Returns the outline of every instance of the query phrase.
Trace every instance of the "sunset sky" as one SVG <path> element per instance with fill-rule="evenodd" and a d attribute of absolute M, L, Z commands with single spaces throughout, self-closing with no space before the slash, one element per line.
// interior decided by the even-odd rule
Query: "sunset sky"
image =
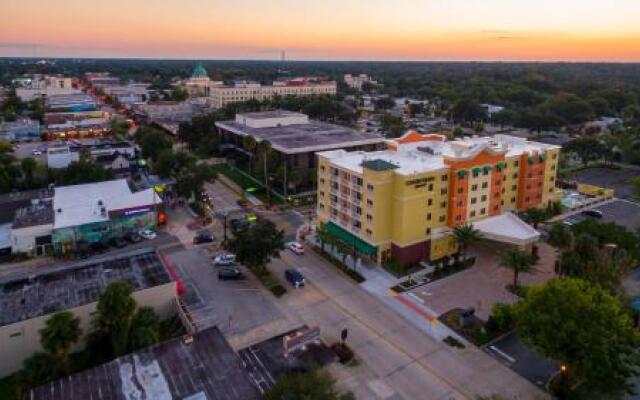
<path fill-rule="evenodd" d="M 321 0 L 0 0 L 0 56 L 71 57 L 122 57 L 212 59 L 278 59 L 281 48 L 286 50 L 287 58 L 299 60 L 483 60 L 640 61 L 640 0 Z"/>

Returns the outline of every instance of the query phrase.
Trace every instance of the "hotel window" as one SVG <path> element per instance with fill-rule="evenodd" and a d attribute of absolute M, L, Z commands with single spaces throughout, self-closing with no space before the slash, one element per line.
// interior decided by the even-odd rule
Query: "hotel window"
<path fill-rule="evenodd" d="M 553 188 L 549 188 L 548 192 L 549 190 L 549 193 L 551 193 L 553 192 Z"/>
<path fill-rule="evenodd" d="M 525 200 L 525 202 L 530 202 L 530 197 L 526 197 Z"/>
<path fill-rule="evenodd" d="M 499 198 L 501 194 L 500 192 L 495 192 L 494 195 L 494 197 Z"/>
<path fill-rule="evenodd" d="M 431 233 L 431 228 L 427 228 L 426 231 L 426 235 L 430 235 Z"/>
<path fill-rule="evenodd" d="M 460 188 L 457 189 L 457 193 L 460 194 L 462 194 L 464 190 L 461 186 Z"/>
<path fill-rule="evenodd" d="M 444 200 L 443 203 L 442 201 L 440 205 L 441 207 L 442 208 L 446 208 L 447 206 L 446 202 Z"/>
<path fill-rule="evenodd" d="M 557 154 L 555 153 L 552 154 L 552 159 L 556 160 L 555 159 L 557 158 Z"/>
<path fill-rule="evenodd" d="M 456 221 L 460 221 L 462 220 L 462 216 L 461 215 L 457 215 L 456 217 Z"/>
<path fill-rule="evenodd" d="M 428 191 L 433 191 L 433 184 L 429 184 L 428 189 Z"/>
<path fill-rule="evenodd" d="M 473 184 L 471 187 L 471 189 L 472 191 L 476 191 L 478 187 L 477 184 Z"/>
<path fill-rule="evenodd" d="M 506 189 L 504 188 L 503 189 L 502 187 L 501 192 L 503 195 L 506 191 Z"/>
<path fill-rule="evenodd" d="M 374 187 L 370 184 L 367 185 L 367 189 L 370 193 L 371 192 L 374 190 Z"/>
<path fill-rule="evenodd" d="M 430 221 L 431 221 L 432 217 L 432 215 L 433 214 L 429 213 L 427 215 L 427 220 Z"/>
<path fill-rule="evenodd" d="M 515 167 L 519 166 L 519 161 L 517 160 L 516 161 L 515 160 L 513 164 Z"/>
<path fill-rule="evenodd" d="M 441 195 L 446 195 L 447 193 L 447 188 L 442 188 L 441 191 Z"/>
<path fill-rule="evenodd" d="M 556 165 L 554 164 L 552 164 L 551 169 L 553 171 L 555 171 L 556 167 Z"/>
<path fill-rule="evenodd" d="M 519 178 L 518 177 L 518 173 L 514 173 L 513 175 L 513 179 Z"/>
<path fill-rule="evenodd" d="M 369 214 L 366 215 L 367 222 L 372 222 L 372 216 Z"/>
<path fill-rule="evenodd" d="M 488 187 L 488 182 L 483 182 L 482 184 L 482 188 L 485 189 Z"/>
<path fill-rule="evenodd" d="M 500 206 L 496 205 L 493 207 L 494 211 L 499 209 L 499 207 Z"/>
<path fill-rule="evenodd" d="M 483 215 L 486 213 L 486 209 L 484 208 L 483 207 L 480 211 L 480 214 Z"/>
<path fill-rule="evenodd" d="M 324 178 L 320 178 L 320 183 L 323 184 L 325 183 L 325 179 Z"/>
<path fill-rule="evenodd" d="M 322 191 L 320 191 L 320 197 L 324 197 L 324 192 Z"/>
<path fill-rule="evenodd" d="M 324 172 L 325 170 L 325 166 L 321 166 L 320 168 L 321 172 Z"/>
<path fill-rule="evenodd" d="M 472 212 L 471 210 L 470 217 L 472 218 L 476 216 L 476 213 L 474 209 Z"/>
<path fill-rule="evenodd" d="M 514 197 L 511 198 L 511 203 L 515 203 L 516 202 L 516 198 Z"/>
<path fill-rule="evenodd" d="M 369 207 L 373 206 L 373 202 L 369 199 L 367 199 L 367 204 Z"/>
<path fill-rule="evenodd" d="M 511 190 L 514 191 L 517 189 L 517 185 L 512 185 Z"/>
<path fill-rule="evenodd" d="M 372 231 L 369 229 L 367 229 L 366 232 L 367 237 L 371 238 L 372 234 Z"/>
<path fill-rule="evenodd" d="M 432 206 L 433 203 L 433 199 L 428 199 L 427 204 L 429 205 L 427 206 Z"/>
<path fill-rule="evenodd" d="M 532 173 L 528 173 L 527 177 L 530 178 L 532 178 Z"/>
<path fill-rule="evenodd" d="M 319 208 L 322 210 L 324 210 L 325 207 L 324 206 L 321 202 L 319 205 Z"/>
<path fill-rule="evenodd" d="M 486 201 L 487 197 L 486 195 L 482 195 L 481 197 L 481 201 L 484 201 L 482 202 Z"/>
<path fill-rule="evenodd" d="M 463 206 L 463 202 L 462 201 L 458 201 L 457 203 L 457 207 L 461 207 Z"/>
<path fill-rule="evenodd" d="M 446 218 L 446 216 L 445 215 L 441 215 L 439 218 L 439 222 L 445 222 Z"/>
<path fill-rule="evenodd" d="M 441 181 L 443 182 L 448 181 L 448 175 L 444 174 L 446 175 L 442 175 L 441 177 Z"/>
<path fill-rule="evenodd" d="M 471 199 L 471 204 L 476 204 L 477 199 L 474 197 L 472 198 Z"/>
<path fill-rule="evenodd" d="M 489 175 L 489 171 L 491 170 L 488 169 L 484 169 L 483 171 L 483 175 Z"/>

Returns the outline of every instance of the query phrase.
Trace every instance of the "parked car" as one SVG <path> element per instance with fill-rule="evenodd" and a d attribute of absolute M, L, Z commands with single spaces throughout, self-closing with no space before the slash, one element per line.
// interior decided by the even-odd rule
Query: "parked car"
<path fill-rule="evenodd" d="M 142 239 L 142 237 L 136 232 L 129 232 L 124 235 L 124 239 L 125 239 L 130 242 L 135 244 L 136 243 L 140 242 Z"/>
<path fill-rule="evenodd" d="M 286 280 L 290 282 L 295 288 L 302 287 L 305 285 L 305 280 L 303 276 L 298 270 L 294 269 L 289 269 L 285 270 L 285 276 Z"/>
<path fill-rule="evenodd" d="M 215 239 L 214 235 L 211 232 L 207 231 L 200 231 L 194 236 L 193 240 L 193 244 L 212 243 Z"/>
<path fill-rule="evenodd" d="M 288 242 L 287 244 L 286 242 L 286 247 L 294 253 L 298 255 L 303 255 L 304 253 L 304 249 L 303 245 L 297 242 Z"/>
<path fill-rule="evenodd" d="M 213 260 L 214 265 L 221 266 L 225 266 L 232 265 L 235 263 L 236 257 L 234 254 L 222 254 L 215 256 Z"/>
<path fill-rule="evenodd" d="M 41 156 L 43 154 L 41 150 L 37 149 L 33 149 L 35 150 L 32 150 L 32 155 L 35 156 Z"/>
<path fill-rule="evenodd" d="M 236 219 L 231 219 L 230 224 L 231 229 L 234 231 L 240 231 L 247 228 L 249 226 L 249 222 L 245 219 L 235 218 Z"/>
<path fill-rule="evenodd" d="M 123 238 L 119 237 L 114 237 L 109 240 L 109 244 L 114 247 L 118 248 L 122 248 L 126 246 L 128 244 L 127 243 Z"/>
<path fill-rule="evenodd" d="M 140 230 L 139 235 L 143 238 L 149 240 L 155 239 L 157 236 L 156 232 L 150 229 Z"/>
<path fill-rule="evenodd" d="M 243 273 L 237 268 L 233 267 L 225 267 L 218 270 L 218 279 L 221 280 L 237 280 L 244 279 L 245 277 Z"/>
<path fill-rule="evenodd" d="M 581 211 L 582 216 L 583 215 L 597 219 L 601 219 L 603 216 L 602 212 L 598 210 L 594 209 L 587 209 L 589 210 L 585 210 Z"/>

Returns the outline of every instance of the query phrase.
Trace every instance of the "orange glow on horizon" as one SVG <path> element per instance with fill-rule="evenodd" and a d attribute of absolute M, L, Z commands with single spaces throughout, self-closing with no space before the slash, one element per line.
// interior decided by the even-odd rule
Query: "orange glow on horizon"
<path fill-rule="evenodd" d="M 330 0 L 302 3 L 292 0 L 273 0 L 269 2 L 254 0 L 217 1 L 197 0 L 161 0 L 113 1 L 84 0 L 81 5 L 75 0 L 59 0 L 42 4 L 41 0 L 3 0 L 3 23 L 0 28 L 0 56 L 79 57 L 211 58 L 277 59 L 281 49 L 286 49 L 288 59 L 345 60 L 439 60 L 640 61 L 640 27 L 636 22 L 640 16 L 640 0 L 539 0 L 533 5 L 507 0 L 485 0 L 481 3 L 464 0 L 352 0 L 346 1 Z"/>

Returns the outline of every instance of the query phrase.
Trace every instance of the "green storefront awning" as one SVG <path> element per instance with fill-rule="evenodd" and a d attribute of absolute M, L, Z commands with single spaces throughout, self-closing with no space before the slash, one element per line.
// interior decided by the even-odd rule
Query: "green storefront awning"
<path fill-rule="evenodd" d="M 325 226 L 328 232 L 337 239 L 349 246 L 355 246 L 357 251 L 364 254 L 371 256 L 376 255 L 377 251 L 376 247 L 369 244 L 358 237 L 347 231 L 341 227 L 332 222 L 327 222 Z"/>

